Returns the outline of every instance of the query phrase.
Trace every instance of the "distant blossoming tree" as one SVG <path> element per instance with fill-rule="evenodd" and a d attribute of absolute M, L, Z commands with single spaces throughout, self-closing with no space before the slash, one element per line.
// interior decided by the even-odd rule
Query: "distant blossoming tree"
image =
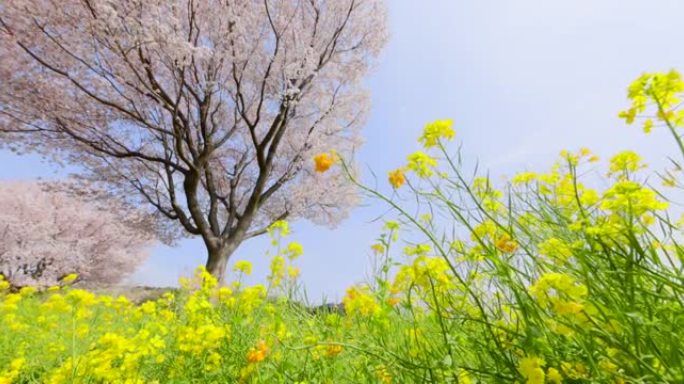
<path fill-rule="evenodd" d="M 60 278 L 71 273 L 77 273 L 82 280 L 97 283 L 117 283 L 133 271 L 148 255 L 147 249 L 153 243 L 154 233 L 148 230 L 147 215 L 140 215 L 112 201 L 108 201 L 106 206 L 97 206 L 59 190 L 48 191 L 35 182 L 0 182 L 0 273 L 15 286 L 45 286 L 57 283 Z M 117 216 L 126 212 L 126 217 Z"/>
<path fill-rule="evenodd" d="M 277 219 L 302 217 L 330 226 L 345 217 L 357 196 L 338 168 L 316 173 L 312 159 L 317 154 L 333 151 L 348 155 L 360 142 L 359 134 L 369 102 L 360 82 L 387 39 L 384 0 L 4 0 L 0 5 L 0 129 L 1 141 L 18 151 L 35 152 L 81 167 L 80 180 L 92 183 L 137 204 L 144 203 L 189 234 L 202 237 L 208 251 L 207 269 L 221 280 L 229 257 L 243 240 L 263 233 Z"/>

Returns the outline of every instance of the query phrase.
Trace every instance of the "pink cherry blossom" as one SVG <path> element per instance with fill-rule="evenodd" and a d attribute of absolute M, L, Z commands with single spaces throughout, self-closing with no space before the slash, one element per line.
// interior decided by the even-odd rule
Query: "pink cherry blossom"
<path fill-rule="evenodd" d="M 32 182 L 2 182 L 0 186 L 0 273 L 15 286 L 47 286 L 56 284 L 61 277 L 71 273 L 77 273 L 80 279 L 87 282 L 113 284 L 122 280 L 144 261 L 154 237 L 145 217 L 111 200 L 99 199 L 99 205 L 69 193 Z"/>

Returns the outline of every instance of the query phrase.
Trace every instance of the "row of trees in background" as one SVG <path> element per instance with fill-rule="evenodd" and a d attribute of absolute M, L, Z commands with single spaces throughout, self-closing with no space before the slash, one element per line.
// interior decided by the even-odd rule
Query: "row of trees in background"
<path fill-rule="evenodd" d="M 122 201 L 121 207 L 144 206 L 153 218 L 173 224 L 157 226 L 166 240 L 183 235 L 200 236 L 207 248 L 207 269 L 221 280 L 229 257 L 243 240 L 263 233 L 274 220 L 304 218 L 331 225 L 341 220 L 358 199 L 340 169 L 317 174 L 310 161 L 315 155 L 332 151 L 349 155 L 360 142 L 359 131 L 367 114 L 368 100 L 360 82 L 386 41 L 385 7 L 382 0 L 299 0 L 295 1 L 209 0 L 61 0 L 4 0 L 0 6 L 0 83 L 0 143 L 23 152 L 31 152 L 78 166 L 81 187 L 102 189 Z M 111 220 L 122 213 L 113 208 Z M 45 239 L 30 237 L 35 243 Z"/>
<path fill-rule="evenodd" d="M 112 206 L 116 202 L 108 201 L 106 206 L 98 205 L 68 193 L 62 188 L 57 189 L 31 182 L 0 183 L 0 273 L 14 286 L 47 286 L 54 285 L 67 274 L 77 273 L 82 280 L 110 284 L 119 282 L 144 261 L 154 240 L 153 226 L 146 217 L 122 206 Z"/>

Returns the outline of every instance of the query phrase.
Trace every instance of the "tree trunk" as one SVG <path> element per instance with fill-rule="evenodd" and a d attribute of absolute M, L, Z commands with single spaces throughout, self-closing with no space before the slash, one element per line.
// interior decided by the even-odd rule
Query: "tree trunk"
<path fill-rule="evenodd" d="M 218 279 L 219 284 L 223 283 L 225 277 L 227 264 L 231 256 L 238 247 L 240 242 L 231 242 L 215 248 L 208 248 L 208 258 L 205 266 L 208 272 Z"/>

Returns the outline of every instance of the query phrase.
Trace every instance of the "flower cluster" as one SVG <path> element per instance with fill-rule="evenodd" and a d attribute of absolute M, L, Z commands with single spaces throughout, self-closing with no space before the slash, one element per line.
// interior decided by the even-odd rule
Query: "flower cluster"
<path fill-rule="evenodd" d="M 388 173 L 388 181 L 393 188 L 397 189 L 406 183 L 406 172 L 413 172 L 420 178 L 428 178 L 434 175 L 437 164 L 437 160 L 432 156 L 422 151 L 417 151 L 407 156 L 407 163 L 404 167 L 393 170 Z M 453 122 L 450 118 L 443 120 L 437 120 L 427 124 L 424 129 L 422 134 L 418 140 L 426 150 L 437 146 L 443 141 L 451 140 L 455 136 L 455 132 L 453 128 Z"/>

